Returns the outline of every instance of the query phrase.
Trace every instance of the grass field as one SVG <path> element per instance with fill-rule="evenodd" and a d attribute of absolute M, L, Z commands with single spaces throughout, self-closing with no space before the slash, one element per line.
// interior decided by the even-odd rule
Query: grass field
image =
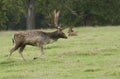
<path fill-rule="evenodd" d="M 34 57 L 40 54 L 40 51 L 38 47 L 28 46 L 27 46 L 23 52 L 24 56 L 25 57 L 27 61 L 25 63 L 22 59 L 18 52 L 19 51 L 14 52 L 11 57 L 10 60 L 7 60 L 7 55 L 9 54 L 9 50 L 13 47 L 13 45 L 11 41 L 11 35 L 15 32 L 0 32 L 0 79 L 120 79 L 120 27 L 112 27 L 108 26 L 110 27 L 96 27 L 94 28 L 90 27 L 82 28 L 77 28 L 73 29 L 78 33 L 78 36 L 74 37 L 70 37 L 67 39 L 60 39 L 56 42 L 45 46 L 45 55 L 46 55 L 45 59 L 41 59 L 33 60 L 33 56 Z M 67 29 L 65 31 L 67 34 Z"/>

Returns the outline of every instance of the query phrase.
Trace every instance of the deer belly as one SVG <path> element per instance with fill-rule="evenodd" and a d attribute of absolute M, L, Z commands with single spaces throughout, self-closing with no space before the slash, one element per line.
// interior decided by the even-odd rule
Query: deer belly
<path fill-rule="evenodd" d="M 36 41 L 28 40 L 30 41 L 26 41 L 25 44 L 28 45 L 37 46 L 37 42 Z"/>
<path fill-rule="evenodd" d="M 54 42 L 56 40 L 50 39 L 48 40 L 44 40 L 44 44 L 49 44 Z"/>
<path fill-rule="evenodd" d="M 24 43 L 28 45 L 30 45 L 37 46 L 37 43 L 41 41 L 37 38 L 27 38 L 27 40 L 26 38 Z"/>

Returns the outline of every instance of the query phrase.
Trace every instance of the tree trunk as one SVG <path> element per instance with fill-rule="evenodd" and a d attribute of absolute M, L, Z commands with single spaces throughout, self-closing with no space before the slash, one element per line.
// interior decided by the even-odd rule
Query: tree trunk
<path fill-rule="evenodd" d="M 35 0 L 27 0 L 27 21 L 26 25 L 28 30 L 33 29 L 35 29 L 35 7 L 34 6 Z"/>

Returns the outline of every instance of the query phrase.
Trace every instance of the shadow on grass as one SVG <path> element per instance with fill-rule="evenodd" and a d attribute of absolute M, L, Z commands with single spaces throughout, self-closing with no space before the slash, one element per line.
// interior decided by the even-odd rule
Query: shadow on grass
<path fill-rule="evenodd" d="M 12 59 L 0 61 L 0 67 L 4 67 L 15 66 L 25 66 L 29 65 L 27 66 L 32 65 L 37 64 L 35 65 L 46 62 L 47 61 L 41 58 L 38 59 L 36 61 L 32 59 L 31 60 L 27 59 L 25 60 L 27 61 L 25 61 L 21 59 Z"/>
<path fill-rule="evenodd" d="M 10 59 L 10 60 L 1 61 L 0 64 L 0 66 L 7 66 L 5 67 L 11 66 L 15 66 L 24 65 L 28 65 L 33 63 L 35 62 L 29 61 L 18 60 L 14 60 Z"/>
<path fill-rule="evenodd" d="M 16 62 L 12 60 L 10 61 L 9 59 L 8 61 L 4 61 L 0 62 L 0 65 L 6 65 L 15 63 Z"/>
<path fill-rule="evenodd" d="M 90 69 L 85 69 L 84 72 L 96 72 L 102 70 L 98 68 L 88 68 Z"/>
<path fill-rule="evenodd" d="M 46 46 L 45 50 L 46 49 L 50 49 L 57 48 L 63 48 L 60 46 Z"/>

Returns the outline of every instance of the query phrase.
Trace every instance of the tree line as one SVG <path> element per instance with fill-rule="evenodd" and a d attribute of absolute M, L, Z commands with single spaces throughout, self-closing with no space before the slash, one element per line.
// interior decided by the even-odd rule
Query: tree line
<path fill-rule="evenodd" d="M 85 26 L 94 26 L 98 25 L 102 26 L 109 25 L 120 25 L 120 0 L 34 0 L 35 23 L 34 28 L 37 29 L 41 28 L 45 28 L 49 27 L 49 20 L 50 22 L 49 16 L 50 14 L 54 9 L 62 11 L 61 12 L 60 17 L 59 16 L 59 21 L 62 25 L 67 26 L 72 26 L 76 27 Z M 26 25 L 27 19 L 27 4 L 29 0 L 0 0 L 0 30 L 20 30 L 27 29 Z"/>

